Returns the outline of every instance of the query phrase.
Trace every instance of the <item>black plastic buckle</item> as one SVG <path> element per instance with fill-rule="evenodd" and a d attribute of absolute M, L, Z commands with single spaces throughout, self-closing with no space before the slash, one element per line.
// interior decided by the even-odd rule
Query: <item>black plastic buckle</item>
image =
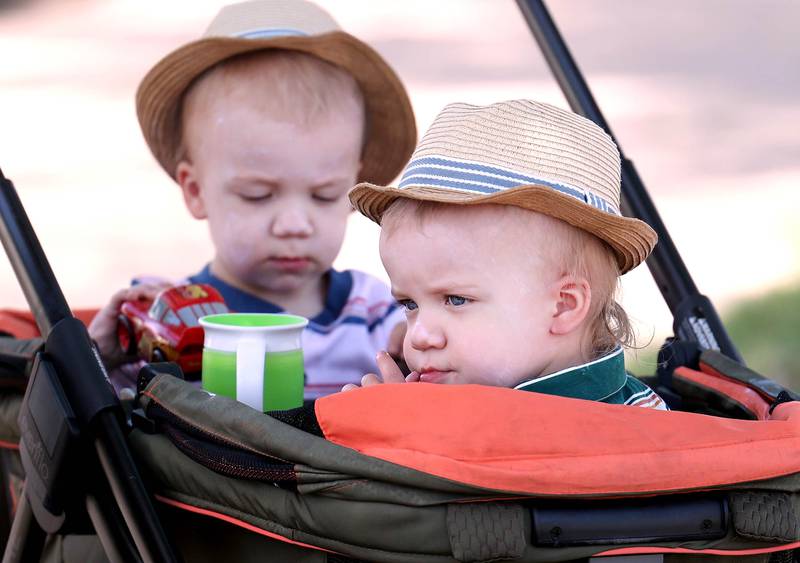
<path fill-rule="evenodd" d="M 793 402 L 795 400 L 786 390 L 782 390 L 771 404 L 769 408 L 768 413 L 771 415 L 776 407 L 781 404 L 789 402 Z"/>
<path fill-rule="evenodd" d="M 137 376 L 137 398 L 157 375 L 163 374 L 167 374 L 182 380 L 186 380 L 184 374 L 178 364 L 173 362 L 158 362 L 145 364 L 140 370 Z"/>
<path fill-rule="evenodd" d="M 33 512 L 42 529 L 49 533 L 58 532 L 65 520 L 65 509 L 69 492 L 79 488 L 75 486 L 74 459 L 80 434 L 77 420 L 57 376 L 53 364 L 42 354 L 37 354 L 31 373 L 31 379 L 25 395 L 19 419 L 21 433 L 20 448 L 21 459 L 26 475 L 26 489 Z"/>

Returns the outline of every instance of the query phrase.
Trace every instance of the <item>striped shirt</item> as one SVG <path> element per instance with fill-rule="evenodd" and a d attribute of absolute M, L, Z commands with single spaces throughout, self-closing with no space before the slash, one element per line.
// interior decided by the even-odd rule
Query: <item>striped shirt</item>
<path fill-rule="evenodd" d="M 664 400 L 648 386 L 625 371 L 623 349 L 619 347 L 610 353 L 593 361 L 521 383 L 514 388 L 517 389 L 567 397 L 597 401 L 614 404 L 620 404 L 665 410 L 669 410 Z"/>
<path fill-rule="evenodd" d="M 387 285 L 373 276 L 356 270 L 337 271 L 332 269 L 327 273 L 328 289 L 323 310 L 310 320 L 303 334 L 303 349 L 306 377 L 305 400 L 313 399 L 338 391 L 347 383 L 359 383 L 364 374 L 378 372 L 375 356 L 380 351 L 386 349 L 390 333 L 397 324 L 405 321 L 404 313 L 394 300 Z M 189 278 L 191 282 L 209 284 L 218 290 L 231 311 L 258 313 L 280 313 L 287 312 L 278 306 L 232 286 L 213 275 L 207 265 L 201 272 Z"/>

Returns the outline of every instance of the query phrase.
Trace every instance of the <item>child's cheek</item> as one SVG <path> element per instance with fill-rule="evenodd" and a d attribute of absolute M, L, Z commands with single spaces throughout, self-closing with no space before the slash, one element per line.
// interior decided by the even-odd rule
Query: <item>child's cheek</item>
<path fill-rule="evenodd" d="M 499 320 L 492 318 L 485 318 L 482 323 L 483 330 L 468 340 L 466 349 L 473 359 L 473 366 L 476 372 L 476 377 L 482 380 L 481 382 L 488 385 L 507 387 L 517 376 L 518 367 L 513 360 L 520 354 L 510 345 L 513 340 L 509 334 L 509 328 L 507 320 Z"/>
<path fill-rule="evenodd" d="M 217 241 L 217 251 L 225 253 L 227 261 L 233 265 L 242 266 L 252 261 L 257 254 L 261 243 L 265 238 L 264 233 L 259 232 L 258 226 L 252 217 L 236 212 L 229 212 L 220 226 L 219 240 Z"/>
<path fill-rule="evenodd" d="M 411 345 L 409 330 L 408 325 L 403 342 L 403 358 L 408 366 L 412 371 L 417 369 L 422 366 L 417 365 L 416 360 L 416 354 Z"/>

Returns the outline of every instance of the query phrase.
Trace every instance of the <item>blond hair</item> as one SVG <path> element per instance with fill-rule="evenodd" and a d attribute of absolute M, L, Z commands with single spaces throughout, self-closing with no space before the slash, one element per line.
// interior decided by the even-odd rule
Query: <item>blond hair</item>
<path fill-rule="evenodd" d="M 541 226 L 536 243 L 537 248 L 544 252 L 561 274 L 584 278 L 589 282 L 592 297 L 589 311 L 587 315 L 589 345 L 595 357 L 605 355 L 620 345 L 630 347 L 636 344 L 630 321 L 625 311 L 615 299 L 619 284 L 620 270 L 613 252 L 607 244 L 592 234 L 558 219 L 536 212 L 509 206 L 501 206 L 526 214 L 526 219 L 533 220 Z M 380 221 L 383 229 L 388 217 L 390 224 L 410 215 L 416 217 L 420 224 L 445 207 L 451 208 L 454 204 L 398 198 L 384 212 Z"/>
<path fill-rule="evenodd" d="M 584 230 L 573 226 L 563 221 L 545 215 L 537 214 L 549 224 L 545 232 L 549 232 L 552 242 L 548 246 L 554 259 L 564 274 L 585 278 L 589 283 L 592 297 L 587 319 L 591 349 L 597 357 L 607 354 L 618 346 L 635 347 L 635 338 L 628 315 L 616 299 L 619 288 L 620 270 L 614 253 L 604 241 Z"/>
<path fill-rule="evenodd" d="M 309 127 L 337 114 L 351 115 L 354 111 L 361 118 L 357 125 L 362 128 L 362 146 L 366 139 L 366 114 L 364 97 L 354 77 L 343 69 L 309 54 L 290 50 L 272 49 L 236 56 L 225 60 L 207 70 L 195 79 L 184 94 L 180 119 L 181 143 L 178 154 L 178 161 L 186 159 L 188 155 L 186 132 L 189 122 L 198 111 L 208 107 L 217 99 L 235 96 L 244 91 L 260 93 L 254 105 L 256 109 L 271 117 Z"/>

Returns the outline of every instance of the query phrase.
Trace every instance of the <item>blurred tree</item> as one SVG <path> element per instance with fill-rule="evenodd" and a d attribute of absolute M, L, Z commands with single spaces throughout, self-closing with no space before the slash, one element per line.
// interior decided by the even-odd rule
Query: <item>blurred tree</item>
<path fill-rule="evenodd" d="M 731 337 L 750 368 L 796 391 L 800 391 L 800 300 L 800 282 L 796 288 L 776 289 L 762 296 L 743 300 L 730 307 L 723 316 L 723 322 Z M 626 350 L 626 366 L 629 371 L 639 376 L 649 376 L 655 373 L 657 365 L 656 360 L 658 349 L 663 341 L 657 338 L 642 349 L 636 350 Z"/>
<path fill-rule="evenodd" d="M 730 308 L 724 316 L 724 323 L 746 362 L 750 368 L 795 390 L 800 389 L 800 355 L 797 350 L 800 346 L 800 282 L 797 287 L 775 290 L 766 295 L 742 301 Z"/>

